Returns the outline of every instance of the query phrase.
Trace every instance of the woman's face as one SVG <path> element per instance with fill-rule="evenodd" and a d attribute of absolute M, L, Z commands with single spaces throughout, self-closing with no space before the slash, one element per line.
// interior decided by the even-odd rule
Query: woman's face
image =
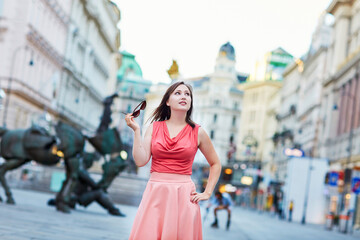
<path fill-rule="evenodd" d="M 181 84 L 171 93 L 169 98 L 167 102 L 166 101 L 167 106 L 169 106 L 172 111 L 176 111 L 183 110 L 187 112 L 190 109 L 191 105 L 191 101 L 192 101 L 189 88 L 185 85 Z"/>

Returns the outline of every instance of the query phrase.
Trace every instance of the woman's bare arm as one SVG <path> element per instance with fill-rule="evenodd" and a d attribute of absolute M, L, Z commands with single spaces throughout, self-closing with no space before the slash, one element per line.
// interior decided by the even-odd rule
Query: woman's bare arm
<path fill-rule="evenodd" d="M 146 131 L 145 135 L 143 140 L 142 140 L 140 128 L 131 115 L 132 114 L 128 114 L 125 118 L 126 122 L 129 127 L 133 129 L 134 133 L 133 151 L 133 155 L 135 163 L 138 167 L 141 167 L 147 164 L 150 159 L 151 155 L 151 142 L 152 136 L 153 124 L 150 124 Z"/>
<path fill-rule="evenodd" d="M 204 192 L 200 194 L 192 194 L 194 195 L 192 200 L 193 202 L 197 202 L 201 200 L 205 200 L 209 199 L 212 194 L 220 176 L 221 170 L 221 164 L 218 156 L 209 137 L 205 131 L 201 128 L 199 128 L 199 148 L 207 160 L 210 166 L 210 171 L 208 181 Z"/>
<path fill-rule="evenodd" d="M 152 123 L 147 129 L 143 141 L 141 138 L 140 129 L 136 130 L 134 133 L 133 154 L 134 159 L 137 166 L 141 167 L 145 165 L 149 162 L 151 154 L 151 142 L 153 125 Z"/>

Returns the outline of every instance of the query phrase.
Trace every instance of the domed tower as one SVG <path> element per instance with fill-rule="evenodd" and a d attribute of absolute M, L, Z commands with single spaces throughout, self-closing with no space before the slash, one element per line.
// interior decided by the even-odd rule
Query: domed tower
<path fill-rule="evenodd" d="M 122 63 L 120 69 L 119 69 L 117 74 L 118 84 L 122 83 L 123 82 L 128 79 L 140 81 L 142 80 L 142 71 L 139 65 L 135 59 L 134 55 L 126 51 L 122 51 L 121 53 L 122 57 Z"/>
<path fill-rule="evenodd" d="M 194 88 L 194 94 L 196 94 L 196 101 L 194 101 L 194 120 L 200 123 L 203 128 L 209 133 L 209 136 L 214 145 L 216 151 L 219 156 L 222 165 L 226 166 L 234 164 L 236 153 L 235 144 L 237 140 L 239 126 L 242 108 L 242 102 L 243 92 L 237 88 L 238 84 L 247 76 L 236 71 L 235 66 L 235 51 L 233 46 L 228 42 L 220 47 L 217 58 L 214 72 L 203 77 L 191 80 Z M 196 156 L 195 161 L 199 163 L 206 163 L 206 159 L 201 154 Z"/>
<path fill-rule="evenodd" d="M 229 43 L 231 42 L 227 42 L 227 43 L 221 46 L 219 53 L 219 55 L 224 56 L 233 61 L 235 61 L 235 52 L 234 47 Z"/>
<path fill-rule="evenodd" d="M 235 57 L 235 50 L 233 46 L 228 42 L 223 45 L 220 48 L 218 56 L 216 60 L 214 76 L 219 77 L 223 77 L 236 79 L 236 75 L 235 64 L 236 64 Z"/>

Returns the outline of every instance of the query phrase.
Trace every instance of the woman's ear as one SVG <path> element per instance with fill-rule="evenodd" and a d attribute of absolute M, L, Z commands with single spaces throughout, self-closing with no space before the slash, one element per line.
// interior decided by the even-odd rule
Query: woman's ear
<path fill-rule="evenodd" d="M 166 104 L 169 108 L 169 101 L 166 101 Z"/>

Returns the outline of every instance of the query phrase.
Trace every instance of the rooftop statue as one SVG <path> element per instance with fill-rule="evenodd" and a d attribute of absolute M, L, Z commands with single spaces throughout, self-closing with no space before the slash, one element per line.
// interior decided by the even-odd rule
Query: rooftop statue
<path fill-rule="evenodd" d="M 178 78 L 179 76 L 179 68 L 177 63 L 174 59 L 172 62 L 172 64 L 169 70 L 167 70 L 167 72 L 171 79 L 174 80 Z"/>

